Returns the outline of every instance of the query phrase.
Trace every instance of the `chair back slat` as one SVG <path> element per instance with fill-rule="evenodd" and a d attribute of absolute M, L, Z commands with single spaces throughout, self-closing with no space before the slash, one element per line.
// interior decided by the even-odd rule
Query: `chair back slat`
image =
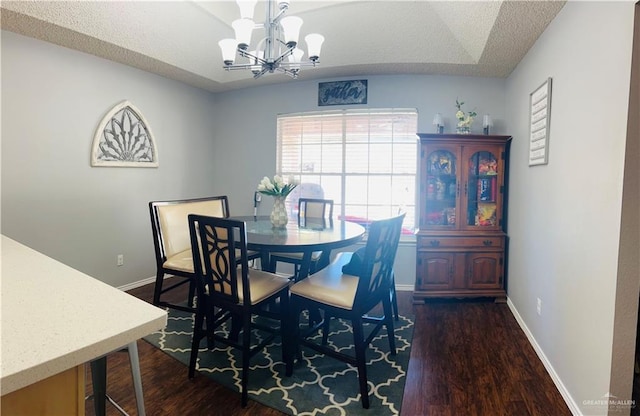
<path fill-rule="evenodd" d="M 364 267 L 362 267 L 355 300 L 353 305 L 360 305 L 365 308 L 371 307 L 371 303 L 377 303 L 380 299 L 379 294 L 383 292 L 388 294 L 390 286 L 394 263 L 397 251 L 405 213 L 403 213 L 397 216 L 387 219 L 372 222 L 369 229 L 366 247 L 364 257 Z"/>
<path fill-rule="evenodd" d="M 188 217 L 192 248 L 199 296 L 209 296 L 214 302 L 218 301 L 235 304 L 242 303 L 242 299 L 250 299 L 250 293 L 248 281 L 248 262 L 246 244 L 246 230 L 244 222 L 200 215 L 190 214 Z M 243 293 L 238 293 L 238 287 L 242 287 Z M 238 284 L 240 278 L 243 284 Z M 236 258 L 239 252 L 240 259 Z"/>

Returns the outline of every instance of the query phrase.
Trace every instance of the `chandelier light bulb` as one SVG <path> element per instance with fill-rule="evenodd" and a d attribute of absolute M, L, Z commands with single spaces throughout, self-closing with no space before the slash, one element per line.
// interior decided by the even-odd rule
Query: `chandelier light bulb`
<path fill-rule="evenodd" d="M 319 58 L 321 49 L 324 38 L 321 34 L 313 33 L 306 36 L 305 40 L 307 44 L 308 54 L 310 60 L 316 62 Z"/>
<path fill-rule="evenodd" d="M 229 38 L 221 40 L 217 43 L 221 49 L 224 65 L 232 65 L 234 61 L 237 47 L 236 39 Z"/>
<path fill-rule="evenodd" d="M 253 19 L 254 10 L 257 2 L 257 0 L 237 0 L 237 4 L 240 10 L 240 12 L 241 18 L 246 19 Z"/>
<path fill-rule="evenodd" d="M 250 44 L 252 31 L 255 25 L 251 19 L 238 19 L 232 22 L 232 26 L 235 32 L 236 42 L 237 40 L 237 46 L 242 49 L 246 49 Z"/>
<path fill-rule="evenodd" d="M 293 54 L 289 55 L 288 59 L 290 63 L 290 69 L 297 71 L 300 70 L 300 63 L 304 54 L 304 50 L 297 48 L 295 48 L 292 53 Z"/>
<path fill-rule="evenodd" d="M 289 48 L 294 48 L 297 44 L 299 36 L 300 29 L 304 21 L 300 18 L 295 16 L 288 16 L 280 19 L 280 25 L 282 26 L 284 34 L 284 41 Z"/>

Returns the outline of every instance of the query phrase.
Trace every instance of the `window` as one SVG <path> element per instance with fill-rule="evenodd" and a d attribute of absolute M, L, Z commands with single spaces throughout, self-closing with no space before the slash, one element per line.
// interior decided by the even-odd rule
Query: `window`
<path fill-rule="evenodd" d="M 333 199 L 335 204 L 334 215 L 339 218 L 366 224 L 371 220 L 393 216 L 402 208 L 407 213 L 404 225 L 405 233 L 413 234 L 415 222 L 415 197 L 417 150 L 417 111 L 413 109 L 369 109 L 365 110 L 346 110 L 279 115 L 277 123 L 277 171 L 283 175 L 295 177 L 300 183 L 288 200 L 290 210 L 295 211 L 299 196 Z"/>

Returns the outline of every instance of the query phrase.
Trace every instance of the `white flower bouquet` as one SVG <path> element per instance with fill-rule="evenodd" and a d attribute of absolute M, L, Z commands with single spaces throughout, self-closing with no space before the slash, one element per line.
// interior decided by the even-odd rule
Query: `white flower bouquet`
<path fill-rule="evenodd" d="M 471 111 L 466 114 L 462 109 L 463 102 L 456 99 L 456 105 L 457 111 L 455 115 L 458 122 L 457 124 L 458 130 L 462 130 L 469 131 L 474 120 L 477 115 L 476 111 Z"/>
<path fill-rule="evenodd" d="M 286 182 L 281 176 L 275 175 L 272 181 L 269 177 L 265 176 L 258 185 L 257 190 L 259 192 L 262 194 L 268 195 L 276 197 L 286 197 L 297 185 L 295 180 L 291 175 Z"/>

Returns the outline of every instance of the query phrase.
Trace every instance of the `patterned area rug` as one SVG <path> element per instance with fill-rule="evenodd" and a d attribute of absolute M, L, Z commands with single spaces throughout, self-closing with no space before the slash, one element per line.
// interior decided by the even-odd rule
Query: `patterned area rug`
<path fill-rule="evenodd" d="M 302 347 L 303 360 L 296 362 L 292 377 L 284 376 L 284 365 L 281 361 L 281 346 L 279 337 L 263 351 L 252 358 L 249 379 L 249 398 L 291 415 L 399 415 L 410 354 L 411 341 L 413 334 L 413 319 L 401 316 L 400 321 L 395 323 L 397 353 L 395 357 L 388 354 L 388 340 L 383 328 L 367 350 L 367 368 L 370 396 L 370 410 L 363 409 L 361 405 L 356 368 Z M 240 355 L 238 350 L 226 347 L 218 343 L 215 349 L 207 353 L 206 341 L 202 340 L 196 370 L 238 393 L 240 388 Z M 193 314 L 168 309 L 169 316 L 167 328 L 145 337 L 147 341 L 188 366 L 193 322 Z M 349 322 L 333 319 L 329 341 L 343 350 L 352 352 L 352 337 Z"/>

